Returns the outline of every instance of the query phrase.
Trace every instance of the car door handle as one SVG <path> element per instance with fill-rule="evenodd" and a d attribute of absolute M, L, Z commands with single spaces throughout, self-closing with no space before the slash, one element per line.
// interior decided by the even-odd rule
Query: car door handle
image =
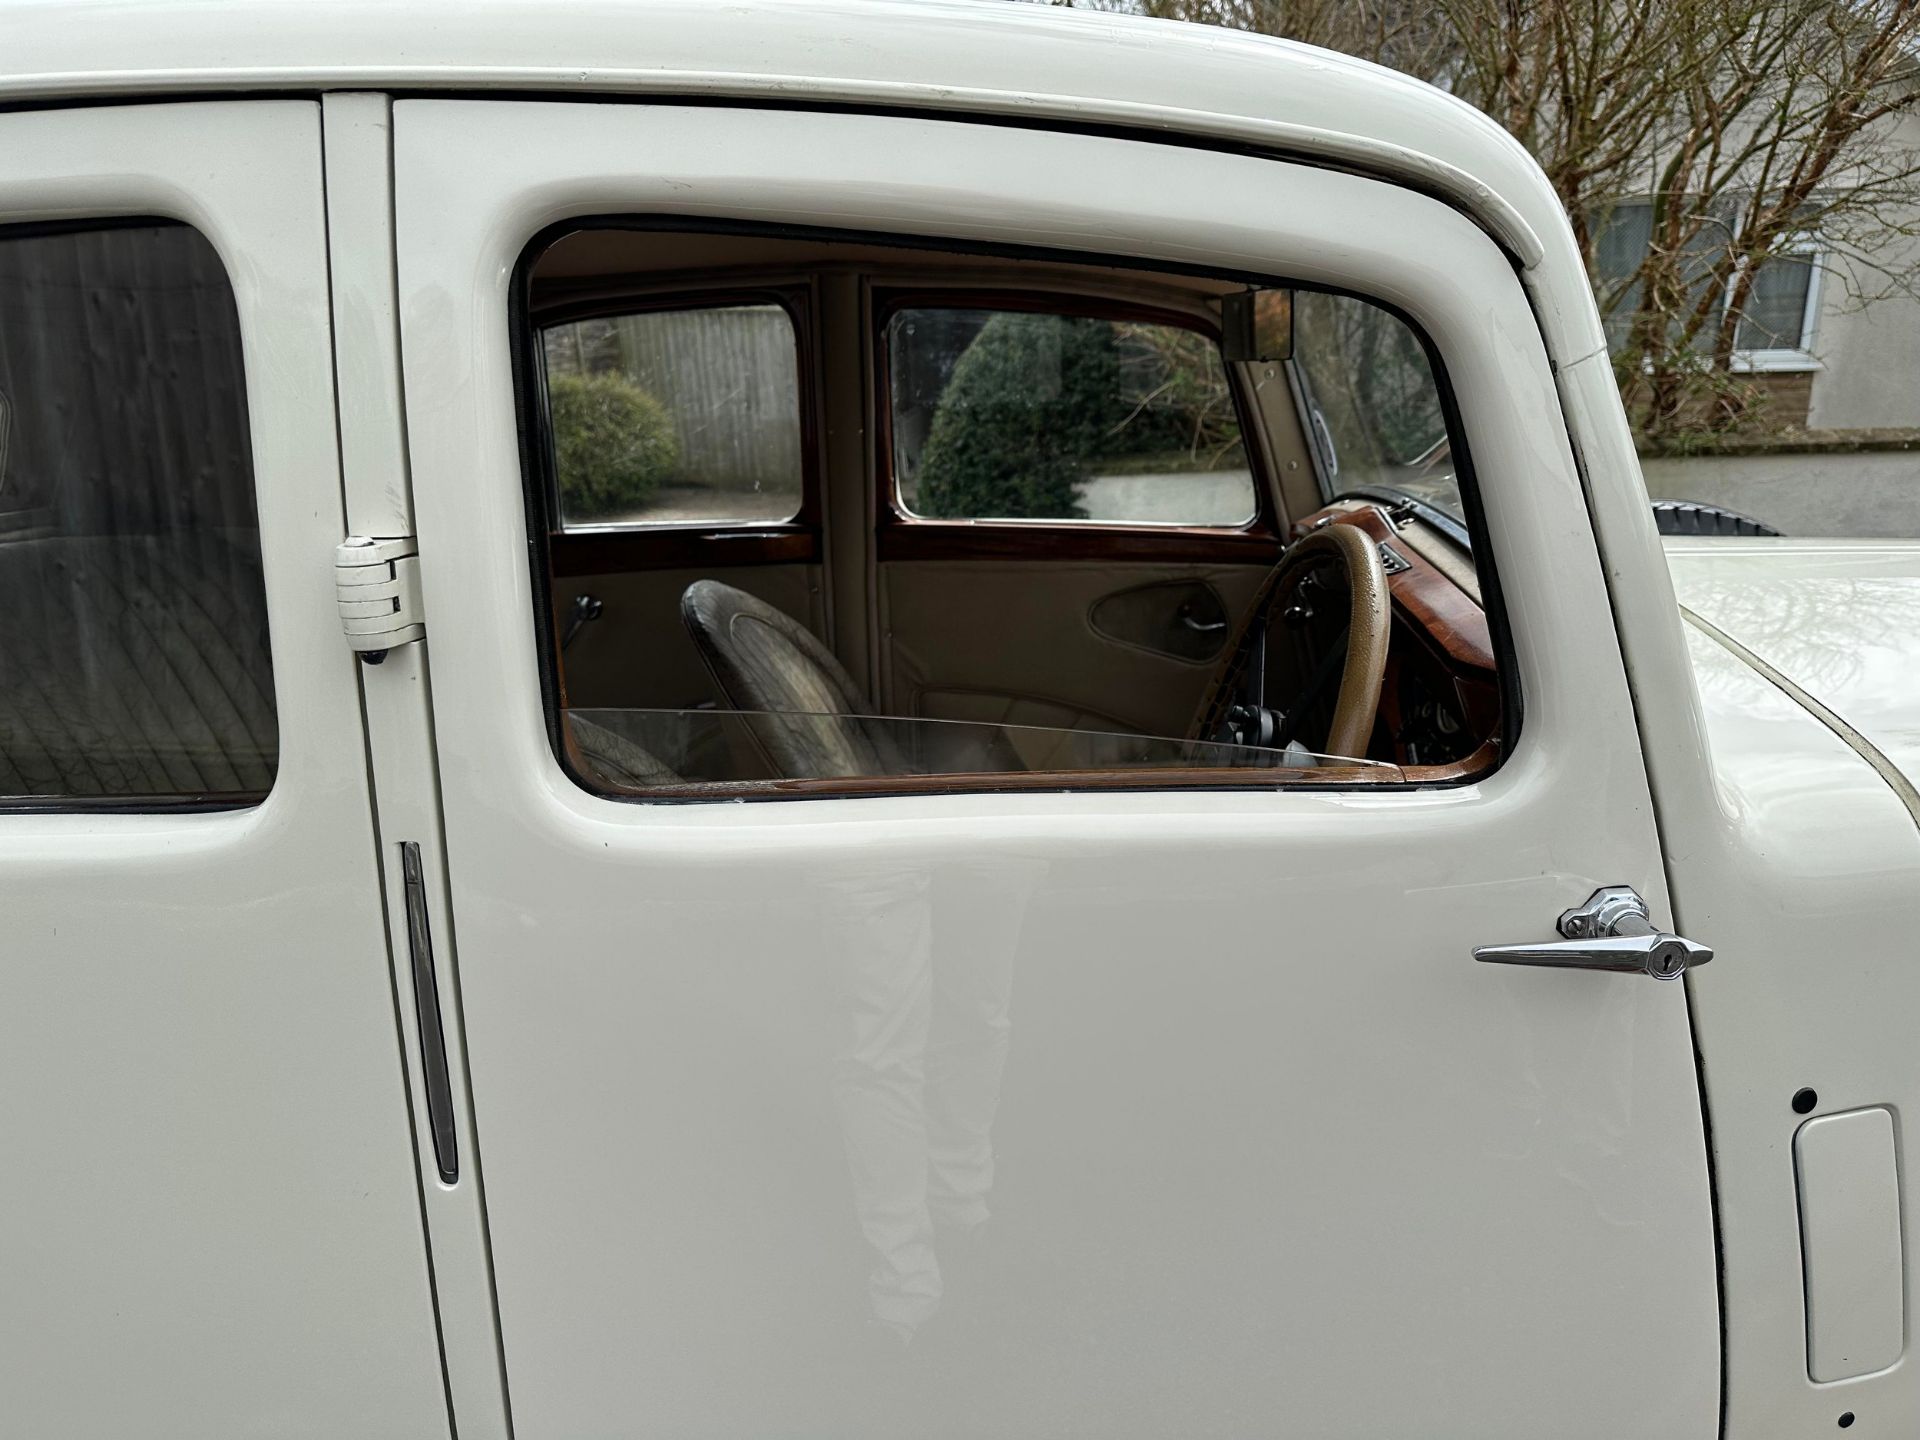
<path fill-rule="evenodd" d="M 1713 959 L 1712 949 L 1680 936 L 1654 929 L 1646 903 L 1629 887 L 1607 887 L 1597 891 L 1582 905 L 1563 913 L 1559 922 L 1562 940 L 1523 944 L 1474 947 L 1474 959 L 1484 963 L 1529 965 L 1645 974 L 1660 980 L 1678 979 L 1688 970 Z"/>

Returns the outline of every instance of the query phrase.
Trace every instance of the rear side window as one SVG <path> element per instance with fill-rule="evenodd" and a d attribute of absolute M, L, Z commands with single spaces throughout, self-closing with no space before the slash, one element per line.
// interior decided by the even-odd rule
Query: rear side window
<path fill-rule="evenodd" d="M 800 510 L 803 476 L 801 407 L 796 335 L 792 319 L 781 305 L 762 303 L 651 310 L 558 323 L 542 330 L 559 515 L 563 530 L 678 524 L 745 524 L 789 521 Z"/>
<path fill-rule="evenodd" d="M 32 802 L 94 800 L 247 802 L 264 796 L 276 774 L 278 741 L 241 343 L 233 293 L 212 245 L 189 226 L 153 221 L 85 227 L 0 229 L 0 798 Z"/>
<path fill-rule="evenodd" d="M 1194 328 L 1142 319 L 996 309 L 914 307 L 895 310 L 886 328 L 895 502 L 910 516 L 948 520 L 1034 520 L 1239 527 L 1254 519 L 1255 491 L 1226 369 L 1215 339 Z"/>

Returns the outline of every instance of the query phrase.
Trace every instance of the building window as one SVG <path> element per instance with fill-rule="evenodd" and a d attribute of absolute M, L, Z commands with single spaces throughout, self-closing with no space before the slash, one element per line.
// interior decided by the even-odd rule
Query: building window
<path fill-rule="evenodd" d="M 1808 369 L 1817 363 L 1811 353 L 1818 288 L 1818 251 L 1811 237 L 1788 253 L 1768 259 L 1759 268 L 1737 326 L 1734 365 L 1754 369 Z"/>
<path fill-rule="evenodd" d="M 1808 235 L 1780 254 L 1762 261 L 1736 326 L 1732 368 L 1738 371 L 1789 371 L 1818 369 L 1812 349 L 1818 298 L 1819 247 L 1816 236 Z M 1643 290 L 1637 276 L 1650 244 L 1653 202 L 1638 200 L 1618 203 L 1599 221 L 1595 242 L 1596 291 L 1610 348 L 1617 350 L 1626 343 Z M 1690 285 L 1689 300 L 1696 305 L 1712 281 L 1711 270 L 1731 239 L 1738 220 L 1738 202 L 1729 197 L 1712 204 L 1711 217 L 1692 238 L 1681 267 Z M 1695 349 L 1710 350 L 1714 337 L 1711 324 L 1695 337 Z M 1719 299 L 1723 313 L 1732 296 L 1724 290 Z"/>

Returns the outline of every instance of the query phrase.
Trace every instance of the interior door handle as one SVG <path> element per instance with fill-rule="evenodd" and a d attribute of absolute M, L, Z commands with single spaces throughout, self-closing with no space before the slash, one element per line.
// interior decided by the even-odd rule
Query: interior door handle
<path fill-rule="evenodd" d="M 603 611 L 603 603 L 599 598 L 587 593 L 575 595 L 570 617 L 561 640 L 562 651 L 568 649 L 585 625 L 599 619 Z"/>
<path fill-rule="evenodd" d="M 1630 887 L 1608 887 L 1598 890 L 1582 905 L 1563 913 L 1558 924 L 1563 940 L 1524 944 L 1475 947 L 1474 958 L 1483 963 L 1514 964 L 1646 974 L 1658 980 L 1677 980 L 1689 969 L 1713 959 L 1712 949 L 1680 936 L 1655 930 L 1646 903 Z"/>

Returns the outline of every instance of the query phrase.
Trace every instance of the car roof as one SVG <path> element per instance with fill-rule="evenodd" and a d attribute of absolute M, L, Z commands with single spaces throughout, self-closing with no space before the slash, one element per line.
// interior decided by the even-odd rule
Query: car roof
<path fill-rule="evenodd" d="M 1118 129 L 1184 141 L 1248 147 L 1392 179 L 1436 195 L 1472 216 L 1525 271 L 1555 361 L 1568 364 L 1605 346 L 1582 266 L 1554 192 L 1524 148 L 1474 108 L 1414 79 L 1346 56 L 1272 38 L 1184 23 L 999 0 L 567 0 L 267 0 L 222 4 L 183 0 L 0 0 L 0 104 L 362 89 L 401 92 L 587 93 L 904 109 Z"/>

